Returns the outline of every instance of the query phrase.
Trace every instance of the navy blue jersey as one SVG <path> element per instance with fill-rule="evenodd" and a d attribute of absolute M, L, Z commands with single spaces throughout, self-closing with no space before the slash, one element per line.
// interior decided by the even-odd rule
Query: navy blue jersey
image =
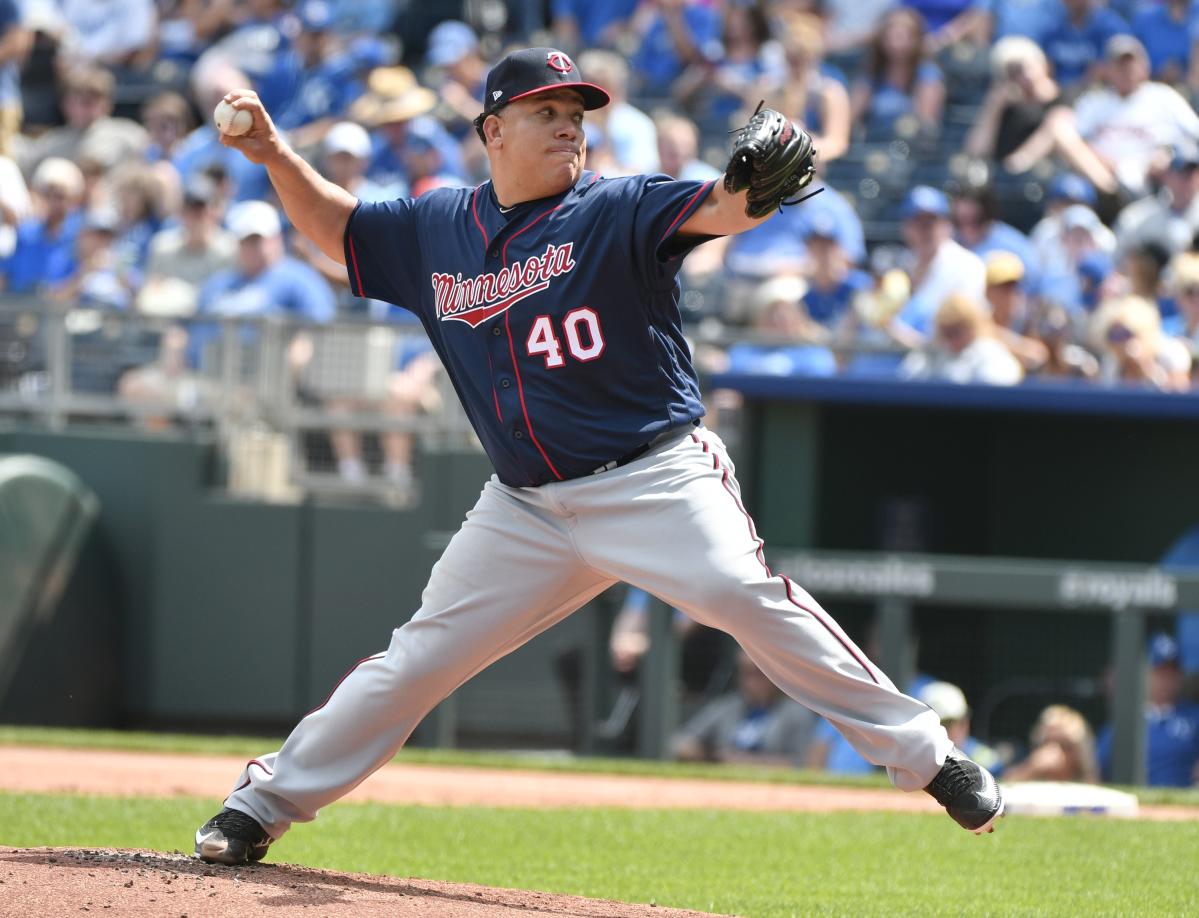
<path fill-rule="evenodd" d="M 660 175 L 607 179 L 587 172 L 564 194 L 500 210 L 489 182 L 472 189 L 440 189 L 414 199 L 358 204 L 346 225 L 345 254 L 352 292 L 408 308 L 420 318 L 501 481 L 511 486 L 532 486 L 588 475 L 638 449 L 658 434 L 703 416 L 699 388 L 681 326 L 677 272 L 684 254 L 706 237 L 677 235 L 677 230 L 705 199 L 713 183 L 675 181 Z"/>

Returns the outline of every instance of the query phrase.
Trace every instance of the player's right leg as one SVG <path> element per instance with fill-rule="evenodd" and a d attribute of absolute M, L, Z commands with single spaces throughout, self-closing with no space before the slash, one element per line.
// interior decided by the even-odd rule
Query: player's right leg
<path fill-rule="evenodd" d="M 341 680 L 326 702 L 302 719 L 278 752 L 251 760 L 225 804 L 239 815 L 219 814 L 197 832 L 196 855 L 219 863 L 240 863 L 261 857 L 270 841 L 282 835 L 293 822 L 313 820 L 321 807 L 338 800 L 391 758 L 421 720 L 438 703 L 469 678 L 575 610 L 614 582 L 581 562 L 570 538 L 571 519 L 550 505 L 536 489 L 512 489 L 491 481 L 434 568 L 415 617 L 394 632 L 388 650 L 362 660 Z"/>

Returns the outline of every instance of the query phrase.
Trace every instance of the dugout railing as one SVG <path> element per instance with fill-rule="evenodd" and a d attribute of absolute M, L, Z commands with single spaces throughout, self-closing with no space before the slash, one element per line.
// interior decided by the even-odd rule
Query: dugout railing
<path fill-rule="evenodd" d="M 795 551 L 775 547 L 769 555 L 773 572 L 792 578 L 820 601 L 866 601 L 874 604 L 880 628 L 881 666 L 899 686 L 906 684 L 912 674 L 911 619 L 926 607 L 951 607 L 966 616 L 981 610 L 1032 610 L 1049 615 L 1105 612 L 1110 621 L 1113 680 L 1110 711 L 1113 728 L 1112 781 L 1124 784 L 1144 784 L 1146 751 L 1147 618 L 1199 607 L 1199 572 L 1183 572 L 1143 565 L 913 554 Z M 642 674 L 643 721 L 639 738 L 641 754 L 661 758 L 669 755 L 669 738 L 677 722 L 674 685 L 677 653 L 670 624 L 671 610 L 657 603 L 651 615 L 651 654 Z"/>

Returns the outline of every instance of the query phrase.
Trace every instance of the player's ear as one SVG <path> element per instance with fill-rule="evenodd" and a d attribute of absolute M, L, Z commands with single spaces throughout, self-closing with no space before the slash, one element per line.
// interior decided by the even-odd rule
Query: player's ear
<path fill-rule="evenodd" d="M 485 144 L 489 147 L 500 145 L 502 142 L 502 120 L 500 116 L 495 113 L 486 117 L 481 128 L 483 135 Z"/>

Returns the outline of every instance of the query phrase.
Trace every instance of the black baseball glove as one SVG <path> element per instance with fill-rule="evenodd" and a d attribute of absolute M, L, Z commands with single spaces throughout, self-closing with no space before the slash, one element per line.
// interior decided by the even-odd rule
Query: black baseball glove
<path fill-rule="evenodd" d="M 783 205 L 796 203 L 800 200 L 788 200 L 811 182 L 815 172 L 814 162 L 816 154 L 810 135 L 777 111 L 759 107 L 749 122 L 735 134 L 733 152 L 727 167 L 724 182 L 725 189 L 734 195 L 747 188 L 746 214 L 754 219 L 764 217 Z"/>

